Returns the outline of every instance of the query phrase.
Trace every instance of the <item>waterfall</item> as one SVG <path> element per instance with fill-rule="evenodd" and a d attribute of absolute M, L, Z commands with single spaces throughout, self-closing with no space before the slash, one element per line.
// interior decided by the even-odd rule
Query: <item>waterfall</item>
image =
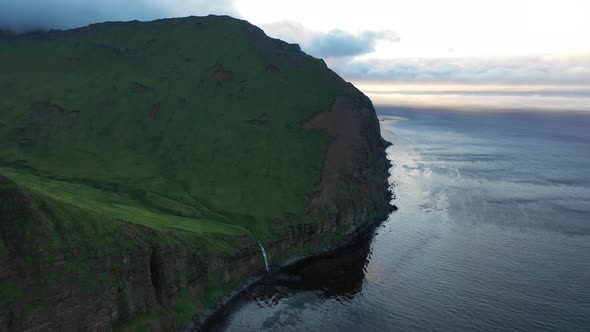
<path fill-rule="evenodd" d="M 259 245 L 261 249 L 264 260 L 265 265 L 266 269 L 266 271 L 269 271 L 269 269 L 266 253 L 264 248 L 260 241 L 259 240 Z"/>

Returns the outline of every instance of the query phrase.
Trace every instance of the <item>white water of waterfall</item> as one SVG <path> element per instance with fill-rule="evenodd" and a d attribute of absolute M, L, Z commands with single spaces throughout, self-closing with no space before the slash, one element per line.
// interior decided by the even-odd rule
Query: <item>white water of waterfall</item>
<path fill-rule="evenodd" d="M 260 241 L 259 240 L 259 245 L 261 249 L 264 260 L 265 266 L 266 267 L 266 271 L 269 271 L 268 261 L 267 260 L 267 256 L 264 248 Z"/>

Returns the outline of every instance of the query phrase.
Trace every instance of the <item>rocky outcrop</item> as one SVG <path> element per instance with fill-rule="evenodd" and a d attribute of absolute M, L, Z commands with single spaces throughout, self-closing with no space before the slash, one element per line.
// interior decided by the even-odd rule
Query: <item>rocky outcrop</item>
<path fill-rule="evenodd" d="M 370 220 L 372 212 L 379 213 L 388 205 L 388 198 L 384 193 L 387 189 L 387 181 L 386 177 L 388 166 L 384 151 L 386 144 L 380 135 L 379 123 L 371 102 L 366 96 L 359 92 L 355 97 L 343 96 L 337 97 L 330 111 L 319 113 L 303 125 L 307 128 L 323 129 L 332 137 L 322 169 L 322 175 L 315 194 L 308 206 L 308 214 L 315 210 L 322 209 L 335 212 L 343 222 L 347 221 L 352 225 L 362 224 L 364 220 Z"/>

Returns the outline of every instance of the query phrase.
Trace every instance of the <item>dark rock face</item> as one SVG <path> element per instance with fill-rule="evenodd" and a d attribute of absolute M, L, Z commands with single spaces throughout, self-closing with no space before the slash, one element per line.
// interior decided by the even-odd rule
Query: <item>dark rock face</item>
<path fill-rule="evenodd" d="M 379 123 L 370 100 L 358 91 L 357 97 L 337 97 L 330 111 L 319 113 L 305 124 L 306 128 L 325 129 L 333 139 L 329 146 L 322 170 L 322 176 L 314 196 L 308 206 L 308 213 L 321 208 L 336 212 L 334 217 L 341 223 L 349 224 L 353 227 L 362 223 L 373 221 L 371 214 L 382 215 L 382 211 L 388 210 L 387 179 L 388 162 L 384 152 L 386 145 L 380 134 Z"/>
<path fill-rule="evenodd" d="M 0 299 L 0 331 L 42 330 L 47 331 L 109 331 L 119 322 L 126 321 L 156 308 L 170 306 L 179 292 L 186 290 L 197 299 L 203 296 L 208 285 L 208 274 L 218 273 L 224 281 L 239 280 L 264 269 L 257 247 L 243 247 L 239 254 L 232 257 L 212 257 L 195 251 L 174 249 L 158 242 L 154 237 L 151 244 L 143 241 L 123 222 L 116 236 L 118 241 L 127 243 L 128 250 L 121 262 L 115 262 L 118 258 L 106 249 L 99 251 L 95 257 L 90 257 L 86 262 L 94 274 L 117 274 L 121 276 L 119 284 L 106 283 L 97 289 L 91 290 L 78 283 L 76 272 L 62 270 L 65 256 L 76 254 L 74 247 L 70 253 L 66 252 L 51 265 L 29 261 L 23 258 L 42 256 L 43 252 L 30 252 L 30 248 L 21 244 L 27 239 L 19 230 L 22 222 L 40 224 L 49 222 L 38 212 L 35 200 L 25 191 L 9 180 L 0 176 L 0 238 L 5 251 L 0 256 L 0 283 L 18 275 L 21 284 L 10 287 L 2 283 L 1 293 L 6 297 Z M 19 314 L 22 306 L 32 306 L 31 314 L 24 316 Z M 56 282 L 40 277 L 58 273 L 62 277 Z M 152 231 L 144 228 L 144 238 L 150 238 Z M 13 299 L 6 296 L 16 292 L 22 293 Z M 43 240 L 43 234 L 35 234 L 35 238 Z M 38 226 L 37 231 L 42 232 L 43 228 Z"/>

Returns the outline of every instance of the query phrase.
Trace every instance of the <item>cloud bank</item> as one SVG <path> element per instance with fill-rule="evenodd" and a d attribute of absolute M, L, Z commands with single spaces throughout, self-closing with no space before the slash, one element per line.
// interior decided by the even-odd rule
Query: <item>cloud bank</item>
<path fill-rule="evenodd" d="M 374 51 L 378 42 L 398 43 L 400 39 L 398 35 L 391 31 L 364 31 L 354 34 L 340 30 L 333 30 L 329 32 L 320 32 L 311 30 L 298 23 L 286 21 L 261 26 L 268 35 L 291 42 L 300 44 L 304 51 L 314 56 L 325 58 L 328 65 L 347 80 L 358 81 L 373 81 L 407 83 L 443 83 L 447 82 L 473 84 L 491 83 L 500 84 L 590 84 L 590 54 L 566 55 L 544 55 L 477 57 L 394 58 L 384 59 L 375 57 Z"/>
<path fill-rule="evenodd" d="M 423 83 L 449 82 L 473 84 L 478 83 L 523 84 L 590 84 L 590 55 L 551 56 L 545 55 L 533 56 L 418 58 L 398 58 L 393 54 L 389 59 L 377 58 L 376 48 L 382 43 L 403 47 L 397 34 L 389 30 L 368 30 L 352 32 L 339 29 L 327 31 L 315 31 L 293 21 L 282 21 L 260 26 L 271 36 L 300 44 L 303 50 L 312 55 L 325 58 L 328 65 L 347 80 L 358 81 L 377 81 Z M 224 14 L 241 17 L 232 0 L 31 0 L 0 0 L 0 30 L 5 29 L 21 32 L 32 30 L 65 29 L 83 26 L 93 23 L 107 21 L 146 20 L 193 15 Z"/>
<path fill-rule="evenodd" d="M 0 29 L 21 32 L 33 30 L 66 29 L 84 26 L 93 23 L 109 21 L 150 20 L 162 18 L 196 15 L 219 14 L 238 15 L 233 6 L 232 0 L 116 0 L 0 0 Z"/>
<path fill-rule="evenodd" d="M 374 52 L 377 43 L 381 41 L 398 42 L 400 37 L 394 32 L 389 30 L 377 31 L 362 31 L 356 34 L 337 29 L 332 30 L 328 32 L 320 32 L 311 30 L 298 23 L 286 21 L 267 24 L 262 26 L 266 33 L 274 37 L 293 43 L 298 43 L 307 53 L 317 57 L 327 58 L 352 57 Z"/>
<path fill-rule="evenodd" d="M 428 83 L 441 83 L 448 82 L 477 84 L 484 83 L 513 84 L 570 84 L 577 85 L 590 84 L 590 54 L 584 55 L 545 55 L 486 58 L 482 57 L 460 58 L 392 59 L 349 59 L 342 61 L 336 59 L 328 60 L 328 64 L 336 71 L 348 79 L 359 81 L 378 81 Z"/>
<path fill-rule="evenodd" d="M 391 31 L 365 31 L 357 35 L 352 34 L 341 30 L 334 30 L 324 34 L 320 34 L 313 38 L 312 43 L 307 47 L 312 54 L 322 57 L 344 57 L 361 55 L 375 51 L 375 46 L 378 41 L 383 40 L 397 41 L 399 39 L 396 34 Z"/>

